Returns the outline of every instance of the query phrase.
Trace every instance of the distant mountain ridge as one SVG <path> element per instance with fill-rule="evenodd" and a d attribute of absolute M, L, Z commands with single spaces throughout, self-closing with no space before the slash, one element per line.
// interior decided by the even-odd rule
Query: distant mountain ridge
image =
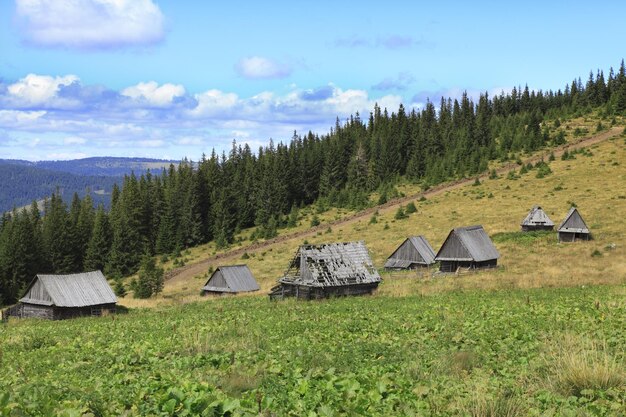
<path fill-rule="evenodd" d="M 14 165 L 34 167 L 52 171 L 69 173 L 79 175 L 108 176 L 113 176 L 120 177 L 134 172 L 139 175 L 149 170 L 155 171 L 159 171 L 163 168 L 167 168 L 171 164 L 177 165 L 179 161 L 169 160 L 164 160 L 149 158 L 102 157 L 92 157 L 88 158 L 71 160 L 47 161 L 36 161 L 34 162 L 23 160 L 0 159 L 0 165 Z"/>
<path fill-rule="evenodd" d="M 33 161 L 0 159 L 0 213 L 31 204 L 33 200 L 41 200 L 48 197 L 56 190 L 68 204 L 74 193 L 78 193 L 81 198 L 90 192 L 95 204 L 103 204 L 108 208 L 110 201 L 110 193 L 115 183 L 121 183 L 122 176 L 133 173 L 138 176 L 149 170 L 157 174 L 163 169 L 179 163 L 174 161 L 145 158 L 96 157 L 65 161 Z"/>

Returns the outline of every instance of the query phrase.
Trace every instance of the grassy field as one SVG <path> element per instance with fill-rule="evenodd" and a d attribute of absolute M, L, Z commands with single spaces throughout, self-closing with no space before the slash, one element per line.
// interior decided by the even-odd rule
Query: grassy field
<path fill-rule="evenodd" d="M 479 186 L 468 184 L 431 197 L 424 201 L 414 200 L 418 210 L 402 221 L 393 219 L 398 206 L 378 210 L 375 224 L 371 224 L 371 215 L 348 221 L 338 226 L 324 228 L 304 238 L 292 239 L 215 262 L 211 265 L 247 263 L 258 281 L 264 296 L 282 274 L 298 246 L 304 242 L 314 243 L 359 240 L 365 240 L 376 264 L 382 266 L 386 258 L 409 235 L 424 234 L 436 251 L 453 227 L 481 224 L 494 239 L 501 256 L 499 270 L 464 277 L 460 280 L 454 277 L 417 279 L 413 273 L 384 274 L 385 281 L 377 294 L 386 295 L 427 294 L 462 288 L 477 288 L 494 289 L 551 287 L 621 283 L 626 279 L 626 252 L 623 237 L 626 233 L 626 141 L 623 135 L 596 144 L 567 160 L 549 161 L 549 152 L 542 153 L 552 172 L 540 179 L 536 168 L 522 175 L 517 165 L 515 179 L 510 179 L 508 172 L 495 179 L 484 178 Z M 520 223 L 534 204 L 540 204 L 558 226 L 572 204 L 576 204 L 595 237 L 590 243 L 558 244 L 555 234 L 540 235 L 533 239 L 521 239 Z M 198 292 L 206 279 L 207 267 L 195 275 L 183 274 L 167 282 L 162 296 L 146 301 L 127 298 L 121 302 L 130 307 L 165 305 L 199 300 Z M 189 250 L 185 256 L 189 263 L 218 253 L 209 245 Z M 350 211 L 333 209 L 318 216 L 325 222 L 353 215 Z M 296 231 L 307 230 L 314 212 L 311 208 L 302 211 L 302 218 Z M 418 194 L 420 190 L 416 185 L 404 184 L 398 188 L 406 195 Z M 585 124 L 580 119 L 562 127 L 569 132 Z M 251 241 L 243 239 L 231 249 L 248 246 Z M 592 129 L 593 121 L 587 121 L 587 128 Z M 280 232 L 292 233 L 294 228 Z M 249 236 L 250 231 L 244 231 L 243 236 Z"/>
<path fill-rule="evenodd" d="M 424 297 L 417 295 L 398 297 L 388 295 L 309 302 L 270 302 L 263 298 L 226 298 L 214 303 L 198 303 L 133 311 L 129 314 L 58 322 L 12 321 L 0 329 L 0 415 L 67 416 L 161 415 L 248 416 L 561 416 L 617 416 L 626 414 L 626 289 L 625 285 L 548 289 L 516 289 L 508 291 L 457 290 Z"/>

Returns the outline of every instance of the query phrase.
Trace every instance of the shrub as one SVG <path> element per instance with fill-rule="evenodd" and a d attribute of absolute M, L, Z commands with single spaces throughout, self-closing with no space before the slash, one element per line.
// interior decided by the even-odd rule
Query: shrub
<path fill-rule="evenodd" d="M 551 152 L 548 159 L 550 162 L 553 161 L 555 161 L 556 158 L 555 157 L 554 152 Z"/>
<path fill-rule="evenodd" d="M 124 297 L 127 293 L 126 289 L 123 283 L 120 279 L 117 279 L 115 282 L 114 291 L 117 297 Z"/>
<path fill-rule="evenodd" d="M 399 206 L 394 216 L 395 219 L 398 220 L 404 219 L 408 217 L 404 210 L 403 206 Z"/>
<path fill-rule="evenodd" d="M 604 130 L 604 127 L 601 121 L 598 121 L 597 125 L 596 126 L 596 132 L 600 132 Z"/>
<path fill-rule="evenodd" d="M 388 223 L 385 223 L 384 227 L 383 228 L 384 230 L 388 230 L 390 228 Z"/>
<path fill-rule="evenodd" d="M 310 223 L 311 227 L 315 227 L 319 225 L 320 225 L 320 220 L 318 216 L 316 215 L 314 215 Z"/>
<path fill-rule="evenodd" d="M 406 207 L 406 212 L 407 214 L 411 214 L 417 212 L 417 209 L 414 203 L 413 202 L 409 202 Z"/>
<path fill-rule="evenodd" d="M 369 221 L 369 224 L 377 224 L 378 222 L 377 217 L 374 213 L 374 215 L 372 215 Z"/>
<path fill-rule="evenodd" d="M 481 183 L 478 177 L 476 177 L 474 183 L 473 182 L 472 186 L 480 186 L 481 184 Z"/>
<path fill-rule="evenodd" d="M 246 252 L 245 251 L 241 257 L 241 259 L 244 259 L 245 260 L 250 258 L 249 254 Z"/>
<path fill-rule="evenodd" d="M 566 143 L 565 134 L 563 131 L 559 131 L 555 136 L 553 140 L 553 144 L 556 145 L 561 145 Z"/>
<path fill-rule="evenodd" d="M 490 170 L 489 179 L 493 180 L 498 178 L 498 175 L 496 170 L 494 169 Z"/>
<path fill-rule="evenodd" d="M 507 179 L 510 180 L 516 180 L 520 177 L 518 177 L 515 170 L 511 170 L 507 175 Z"/>
<path fill-rule="evenodd" d="M 536 167 L 538 168 L 537 175 L 536 173 L 536 178 L 543 178 L 548 175 L 549 175 L 553 172 L 552 171 L 547 163 L 546 163 L 542 161 L 539 163 L 537 163 Z"/>
<path fill-rule="evenodd" d="M 596 249 L 591 253 L 591 257 L 598 257 L 602 256 L 602 253 L 597 249 Z"/>

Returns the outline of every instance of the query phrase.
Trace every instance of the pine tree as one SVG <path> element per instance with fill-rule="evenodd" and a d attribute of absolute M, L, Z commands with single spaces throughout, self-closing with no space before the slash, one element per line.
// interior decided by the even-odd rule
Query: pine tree
<path fill-rule="evenodd" d="M 142 258 L 141 262 L 141 266 L 134 290 L 134 298 L 148 298 L 161 292 L 163 288 L 164 278 L 164 270 L 161 268 L 156 266 L 155 258 L 146 253 Z"/>
<path fill-rule="evenodd" d="M 104 270 L 110 253 L 112 237 L 112 233 L 107 214 L 102 206 L 100 205 L 95 215 L 92 233 L 85 253 L 84 270 L 88 271 L 97 270 Z"/>
<path fill-rule="evenodd" d="M 72 232 L 72 227 L 68 212 L 65 204 L 57 194 L 53 194 L 47 203 L 42 227 L 43 243 L 43 250 L 47 266 L 44 267 L 46 272 L 59 273 L 73 273 L 77 272 L 75 245 L 74 236 Z"/>

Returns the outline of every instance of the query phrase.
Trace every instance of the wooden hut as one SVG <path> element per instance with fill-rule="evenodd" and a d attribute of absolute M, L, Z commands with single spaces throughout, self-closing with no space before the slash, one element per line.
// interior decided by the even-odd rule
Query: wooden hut
<path fill-rule="evenodd" d="M 425 268 L 435 263 L 435 253 L 431 246 L 423 235 L 408 237 L 389 257 L 385 264 L 385 269 L 391 270 Z"/>
<path fill-rule="evenodd" d="M 522 231 L 526 232 L 530 231 L 553 230 L 554 226 L 554 223 L 540 206 L 536 205 L 530 211 L 521 224 Z"/>
<path fill-rule="evenodd" d="M 571 207 L 564 220 L 562 221 L 557 230 L 559 242 L 573 242 L 577 240 L 590 240 L 592 237 L 588 228 L 581 215 L 575 207 Z"/>
<path fill-rule="evenodd" d="M 206 283 L 202 288 L 202 295 L 213 294 L 234 294 L 242 292 L 247 292 L 258 291 L 260 288 L 247 265 L 233 265 L 231 266 L 221 266 L 216 269 Z"/>
<path fill-rule="evenodd" d="M 380 276 L 374 266 L 364 242 L 357 242 L 337 243 L 314 245 L 304 245 L 300 246 L 283 277 L 278 280 L 279 284 L 273 288 L 270 294 L 270 299 L 281 299 L 285 297 L 295 297 L 301 299 L 313 299 L 326 298 L 332 296 L 341 296 L 371 294 L 377 287 L 381 280 Z"/>
<path fill-rule="evenodd" d="M 500 254 L 481 225 L 456 228 L 451 231 L 436 255 L 435 260 L 440 262 L 440 271 L 448 273 L 466 269 L 471 270 L 476 269 L 495 268 Z"/>
<path fill-rule="evenodd" d="M 117 300 L 115 295 L 101 271 L 92 272 L 63 275 L 50 275 L 38 274 L 28 287 L 24 296 L 13 311 L 12 315 L 25 318 L 34 317 L 54 320 L 85 316 L 100 316 L 104 311 L 115 312 Z"/>

